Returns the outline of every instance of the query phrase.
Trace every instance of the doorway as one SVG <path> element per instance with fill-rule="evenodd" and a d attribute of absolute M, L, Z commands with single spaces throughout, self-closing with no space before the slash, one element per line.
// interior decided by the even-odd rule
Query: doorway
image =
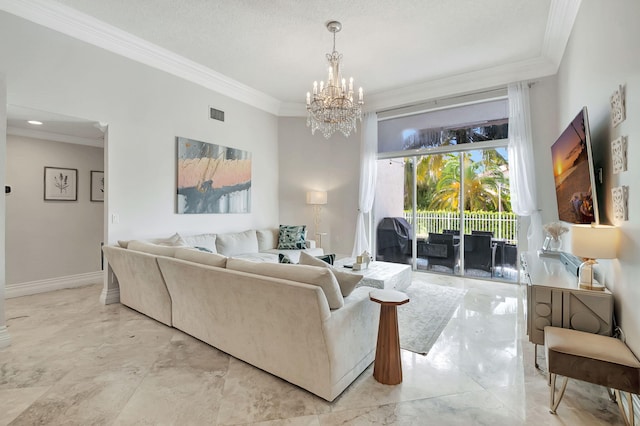
<path fill-rule="evenodd" d="M 14 297 L 103 281 L 101 245 L 105 235 L 105 182 L 104 128 L 94 121 L 52 113 L 9 104 L 7 111 L 7 166 L 5 180 L 10 192 L 5 195 L 6 213 L 5 233 L 7 250 L 5 254 L 6 266 L 5 297 Z M 54 186 L 61 193 L 54 197 L 49 192 L 47 178 L 55 179 Z"/>

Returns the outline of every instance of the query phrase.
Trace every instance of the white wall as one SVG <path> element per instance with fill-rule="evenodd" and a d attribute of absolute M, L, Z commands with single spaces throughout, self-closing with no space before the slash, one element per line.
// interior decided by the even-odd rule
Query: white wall
<path fill-rule="evenodd" d="M 101 269 L 101 246 L 104 229 L 103 212 L 104 202 L 90 202 L 90 170 L 103 170 L 104 162 L 103 149 L 94 147 L 8 135 L 7 140 L 7 165 L 6 172 L 7 184 L 11 186 L 13 192 L 6 196 L 6 245 L 11 248 L 6 254 L 6 285 L 98 271 Z M 43 201 L 43 175 L 45 166 L 52 167 L 74 168 L 78 170 L 78 201 Z"/>
<path fill-rule="evenodd" d="M 351 256 L 355 235 L 355 228 L 358 205 L 361 124 L 358 122 L 358 133 L 352 133 L 348 139 L 339 133 L 326 140 L 319 131 L 314 136 L 306 125 L 306 118 L 279 118 L 278 132 L 279 136 L 279 161 L 280 181 L 279 188 L 281 224 L 306 224 L 313 227 L 313 207 L 306 204 L 305 195 L 307 190 L 322 190 L 328 192 L 328 203 L 323 207 L 319 232 L 328 232 L 327 236 L 322 238 L 325 251 Z"/>
<path fill-rule="evenodd" d="M 277 225 L 278 218 L 278 164 L 277 119 L 272 115 L 186 81 L 79 41 L 5 13 L 0 13 L 0 72 L 6 72 L 8 103 L 108 123 L 109 129 L 106 152 L 107 176 L 108 216 L 119 215 L 119 224 L 108 224 L 108 244 L 120 239 L 166 236 L 173 233 L 222 232 Z M 229 215 L 179 215 L 175 214 L 176 180 L 176 135 L 250 151 L 253 157 L 252 184 L 252 213 Z M 225 123 L 208 119 L 209 105 L 225 111 Z"/>
<path fill-rule="evenodd" d="M 617 320 L 627 336 L 627 343 L 636 354 L 640 356 L 640 313 L 637 308 L 640 301 L 640 286 L 637 278 L 640 274 L 640 185 L 640 152 L 637 148 L 640 141 L 640 53 L 640 25 L 640 3 L 636 0 L 621 0 L 613 2 L 583 1 L 558 74 L 558 113 L 560 127 L 565 126 L 583 105 L 588 108 L 596 166 L 604 167 L 604 187 L 599 198 L 604 200 L 604 205 L 600 205 L 601 215 L 610 220 L 612 216 L 610 188 L 622 185 L 630 186 L 629 221 L 618 223 L 622 236 L 617 259 L 610 262 L 602 261 L 609 269 L 607 285 L 615 295 Z M 610 141 L 621 135 L 627 135 L 629 142 L 629 170 L 614 176 L 611 170 Z M 627 118 L 619 127 L 611 128 L 609 98 L 619 84 L 626 84 L 626 96 Z"/>

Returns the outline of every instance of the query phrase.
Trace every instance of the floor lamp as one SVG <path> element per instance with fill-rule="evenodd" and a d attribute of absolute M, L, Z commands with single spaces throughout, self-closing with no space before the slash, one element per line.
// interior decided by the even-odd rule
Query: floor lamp
<path fill-rule="evenodd" d="M 322 236 L 327 234 L 318 232 L 320 221 L 321 223 L 320 215 L 322 206 L 327 204 L 327 191 L 308 191 L 306 194 L 306 204 L 313 205 L 314 213 L 314 234 L 319 237 L 319 247 L 322 247 Z"/>

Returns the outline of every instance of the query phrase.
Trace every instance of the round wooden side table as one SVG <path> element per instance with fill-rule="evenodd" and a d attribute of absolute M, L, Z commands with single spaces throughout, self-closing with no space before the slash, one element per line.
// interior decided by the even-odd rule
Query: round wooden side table
<path fill-rule="evenodd" d="M 376 290 L 370 292 L 370 300 L 379 303 L 381 306 L 380 317 L 373 376 L 380 383 L 391 385 L 395 385 L 402 382 L 402 371 L 399 338 L 397 315 L 397 306 L 408 303 L 409 299 L 407 295 L 401 292 L 394 290 Z"/>

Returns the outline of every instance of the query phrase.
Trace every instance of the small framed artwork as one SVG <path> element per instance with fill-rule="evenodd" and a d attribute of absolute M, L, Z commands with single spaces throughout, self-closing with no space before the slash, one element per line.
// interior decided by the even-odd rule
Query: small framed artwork
<path fill-rule="evenodd" d="M 627 170 L 627 136 L 622 136 L 611 142 L 612 155 L 613 171 L 614 175 Z"/>
<path fill-rule="evenodd" d="M 611 114 L 611 123 L 613 127 L 616 127 L 622 122 L 626 119 L 625 91 L 625 87 L 623 85 L 619 85 L 618 89 L 612 94 L 610 98 Z"/>
<path fill-rule="evenodd" d="M 44 201 L 77 201 L 77 169 L 50 167 L 44 167 Z"/>
<path fill-rule="evenodd" d="M 90 171 L 90 185 L 91 189 L 90 198 L 91 201 L 104 202 L 104 187 L 105 189 L 104 180 L 104 171 Z"/>

